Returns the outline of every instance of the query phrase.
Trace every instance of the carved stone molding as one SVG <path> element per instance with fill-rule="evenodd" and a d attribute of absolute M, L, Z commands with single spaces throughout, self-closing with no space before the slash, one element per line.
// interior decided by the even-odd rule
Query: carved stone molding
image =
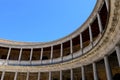
<path fill-rule="evenodd" d="M 114 14 L 112 15 L 114 15 L 112 21 L 112 23 L 111 23 L 113 27 L 111 27 L 110 31 L 114 32 L 112 31 L 114 31 L 117 24 L 118 24 L 120 12 L 120 0 L 116 0 L 114 4 L 115 8 L 114 10 Z"/>

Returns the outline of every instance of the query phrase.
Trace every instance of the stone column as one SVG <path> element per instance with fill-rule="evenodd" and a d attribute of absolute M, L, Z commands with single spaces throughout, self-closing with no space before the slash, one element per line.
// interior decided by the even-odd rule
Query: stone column
<path fill-rule="evenodd" d="M 52 64 L 53 56 L 53 46 L 51 46 L 51 54 L 50 59 L 51 57 L 51 62 Z"/>
<path fill-rule="evenodd" d="M 73 69 L 70 70 L 71 74 L 71 80 L 73 80 Z"/>
<path fill-rule="evenodd" d="M 80 33 L 80 47 L 82 51 L 83 54 L 83 44 L 82 37 L 82 33 Z"/>
<path fill-rule="evenodd" d="M 41 63 L 42 65 L 42 61 L 43 53 L 43 48 L 41 48 L 41 58 L 40 56 Z"/>
<path fill-rule="evenodd" d="M 49 73 L 49 80 L 51 80 L 51 70 Z"/>
<path fill-rule="evenodd" d="M 32 60 L 33 51 L 33 48 L 31 48 L 30 57 L 30 64 Z"/>
<path fill-rule="evenodd" d="M 109 1 L 107 0 L 105 0 L 106 5 L 107 9 L 108 13 L 109 11 Z"/>
<path fill-rule="evenodd" d="M 7 58 L 7 63 L 10 55 L 11 49 L 11 46 L 8 51 Z"/>
<path fill-rule="evenodd" d="M 15 72 L 14 80 L 18 80 L 17 79 L 18 72 Z"/>
<path fill-rule="evenodd" d="M 20 50 L 19 57 L 18 61 L 20 62 L 22 54 L 22 47 Z"/>
<path fill-rule="evenodd" d="M 4 70 L 2 73 L 1 80 L 4 80 L 5 72 Z"/>
<path fill-rule="evenodd" d="M 85 80 L 85 73 L 84 66 L 81 67 L 82 76 L 82 80 Z"/>
<path fill-rule="evenodd" d="M 72 45 L 73 47 L 72 42 L 72 38 L 70 41 L 70 52 L 73 53 L 73 48 Z"/>
<path fill-rule="evenodd" d="M 29 80 L 29 72 L 27 72 L 27 75 L 26 80 Z"/>
<path fill-rule="evenodd" d="M 106 72 L 107 78 L 107 80 L 112 80 L 112 71 L 111 71 L 108 59 L 107 55 L 106 57 L 105 55 L 104 59 Z"/>
<path fill-rule="evenodd" d="M 93 70 L 94 80 L 98 80 L 98 76 L 96 64 L 97 63 L 93 62 Z"/>
<path fill-rule="evenodd" d="M 63 61 L 63 44 L 61 42 L 61 52 L 60 56 L 62 61 Z"/>
<path fill-rule="evenodd" d="M 62 70 L 60 70 L 60 80 L 62 80 Z"/>
<path fill-rule="evenodd" d="M 119 65 L 120 68 L 120 46 L 118 44 L 115 48 L 116 52 Z"/>
<path fill-rule="evenodd" d="M 40 72 L 38 72 L 38 80 L 40 80 Z"/>
<path fill-rule="evenodd" d="M 81 50 L 83 48 L 83 44 L 82 37 L 82 33 L 80 33 L 80 42 Z"/>
<path fill-rule="evenodd" d="M 89 24 L 89 30 L 90 42 L 93 47 L 93 39 L 91 27 Z"/>
<path fill-rule="evenodd" d="M 72 56 L 73 59 L 73 50 L 72 39 L 70 41 L 70 52 Z"/>
<path fill-rule="evenodd" d="M 103 30 L 103 29 L 100 16 L 98 12 L 97 15 L 97 16 L 99 28 L 100 33 L 102 34 Z"/>

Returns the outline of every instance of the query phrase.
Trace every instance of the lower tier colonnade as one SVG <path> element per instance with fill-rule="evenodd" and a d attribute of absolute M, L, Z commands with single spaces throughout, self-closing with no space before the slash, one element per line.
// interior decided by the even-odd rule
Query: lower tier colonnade
<path fill-rule="evenodd" d="M 104 56 L 105 57 L 101 59 L 88 65 L 86 65 L 75 68 L 64 70 L 55 71 L 43 72 L 29 72 L 31 71 L 26 72 L 22 72 L 18 71 L 20 72 L 15 71 L 17 72 L 8 71 L 2 70 L 4 71 L 0 71 L 0 76 L 1 80 L 120 80 L 120 45 L 117 45 L 114 50 L 110 55 Z"/>

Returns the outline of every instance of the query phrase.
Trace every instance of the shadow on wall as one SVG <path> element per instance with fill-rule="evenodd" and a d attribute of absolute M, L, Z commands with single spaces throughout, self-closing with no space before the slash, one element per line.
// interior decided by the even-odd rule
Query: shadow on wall
<path fill-rule="evenodd" d="M 116 73 L 113 77 L 113 80 L 120 80 L 120 73 Z"/>
<path fill-rule="evenodd" d="M 120 80 L 120 73 L 116 73 L 113 77 L 113 80 Z M 82 78 L 79 79 L 82 80 Z M 100 78 L 99 80 L 101 80 Z"/>

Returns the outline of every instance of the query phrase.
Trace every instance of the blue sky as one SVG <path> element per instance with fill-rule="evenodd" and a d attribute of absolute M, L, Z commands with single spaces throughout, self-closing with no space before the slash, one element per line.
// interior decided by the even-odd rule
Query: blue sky
<path fill-rule="evenodd" d="M 27 42 L 45 42 L 59 39 L 60 38 L 64 37 L 69 34 L 76 30 L 76 29 L 84 23 L 91 13 L 95 5 L 97 0 L 57 0 L 0 0 L 0 38 L 3 39 L 18 41 Z"/>

